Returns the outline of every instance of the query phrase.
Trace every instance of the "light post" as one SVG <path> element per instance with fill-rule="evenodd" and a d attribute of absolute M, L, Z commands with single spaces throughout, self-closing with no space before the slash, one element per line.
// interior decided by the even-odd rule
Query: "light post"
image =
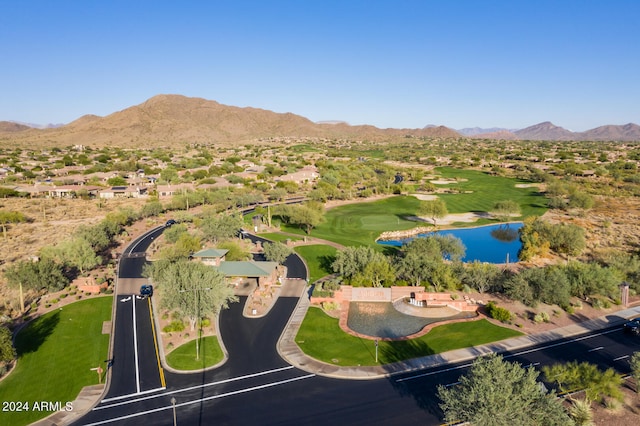
<path fill-rule="evenodd" d="M 176 401 L 175 397 L 172 397 L 170 401 L 172 405 L 173 411 L 173 422 L 174 426 L 177 426 L 176 409 L 176 405 L 175 407 Z"/>

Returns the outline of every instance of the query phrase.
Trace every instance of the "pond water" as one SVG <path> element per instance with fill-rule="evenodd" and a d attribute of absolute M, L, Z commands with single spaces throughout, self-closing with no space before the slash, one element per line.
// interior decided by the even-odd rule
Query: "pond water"
<path fill-rule="evenodd" d="M 440 318 L 430 318 L 407 315 L 400 312 L 389 302 L 350 302 L 347 326 L 352 330 L 372 337 L 389 338 L 398 338 L 411 335 L 420 331 L 427 325 L 449 319 L 469 318 L 475 316 L 475 313 L 464 312 Z"/>
<path fill-rule="evenodd" d="M 521 223 L 511 223 L 507 224 L 503 224 L 484 226 L 479 227 L 437 231 L 440 234 L 445 235 L 450 234 L 460 239 L 466 248 L 465 257 L 461 258 L 465 262 L 477 261 L 497 264 L 506 263 L 507 257 L 510 263 L 518 262 L 518 253 L 522 246 L 518 231 L 524 225 Z M 397 240 L 378 241 L 379 244 L 400 247 L 413 239 L 409 239 Z M 416 237 L 424 237 L 433 233 L 420 234 Z"/>

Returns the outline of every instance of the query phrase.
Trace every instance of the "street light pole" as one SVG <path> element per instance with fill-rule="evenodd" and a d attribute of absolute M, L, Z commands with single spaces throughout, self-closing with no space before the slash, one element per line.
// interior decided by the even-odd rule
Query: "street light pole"
<path fill-rule="evenodd" d="M 173 422 L 174 426 L 177 426 L 176 407 L 175 408 L 176 401 L 175 397 L 172 397 L 170 401 L 172 405 L 173 411 Z"/>

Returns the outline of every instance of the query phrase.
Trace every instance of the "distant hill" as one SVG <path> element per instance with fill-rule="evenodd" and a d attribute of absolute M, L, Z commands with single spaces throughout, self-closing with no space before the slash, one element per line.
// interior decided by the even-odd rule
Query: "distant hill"
<path fill-rule="evenodd" d="M 640 126 L 634 123 L 630 123 L 625 125 L 608 125 L 602 126 L 583 132 L 579 133 L 581 140 L 593 140 L 597 141 L 606 140 L 635 141 L 640 141 Z"/>
<path fill-rule="evenodd" d="M 573 139 L 574 134 L 570 131 L 561 127 L 557 126 L 552 123 L 547 121 L 513 132 L 519 139 L 530 140 L 569 140 Z"/>
<path fill-rule="evenodd" d="M 317 124 L 301 116 L 290 113 L 280 113 L 249 107 L 245 108 L 223 105 L 214 101 L 177 95 L 158 95 L 138 105 L 102 117 L 87 115 L 59 128 L 37 130 L 33 128 L 16 134 L 0 130 L 0 140 L 15 144 L 35 143 L 48 146 L 82 144 L 92 146 L 151 147 L 190 143 L 233 145 L 276 137 L 280 138 L 321 137 L 378 140 L 409 135 L 418 137 L 459 138 L 459 133 L 442 126 L 428 129 L 380 129 L 373 126 L 351 126 L 343 122 L 332 122 L 328 124 Z"/>
<path fill-rule="evenodd" d="M 583 132 L 572 132 L 561 127 L 557 126 L 550 122 L 544 122 L 519 130 L 512 131 L 506 130 L 502 130 L 491 132 L 470 134 L 469 136 L 475 138 L 493 139 L 514 140 L 551 140 L 566 141 L 570 140 L 613 141 L 640 141 L 640 126 L 632 123 L 624 125 L 610 125 L 602 126 Z"/>
<path fill-rule="evenodd" d="M 273 137 L 282 140 L 309 137 L 340 139 L 382 141 L 410 137 L 420 137 L 446 139 L 463 137 L 461 133 L 446 127 L 431 125 L 418 129 L 382 129 L 369 125 L 353 126 L 339 120 L 315 123 L 304 117 L 291 113 L 278 113 L 258 108 L 227 106 L 211 100 L 174 95 L 158 95 L 142 103 L 105 116 L 85 115 L 66 125 L 53 128 L 32 128 L 23 124 L 8 122 L 0 122 L 0 143 L 7 145 L 32 146 L 64 146 L 80 144 L 90 146 L 147 147 L 173 146 L 177 144 L 196 143 L 235 146 L 246 143 L 271 143 Z M 602 126 L 585 132 L 574 133 L 547 121 L 521 130 L 468 128 L 461 131 L 475 138 L 545 140 L 605 140 L 640 141 L 640 126 L 631 123 L 623 126 Z"/>
<path fill-rule="evenodd" d="M 472 128 L 455 129 L 457 132 L 465 136 L 470 136 L 483 135 L 495 133 L 510 132 L 514 131 L 514 129 L 498 128 L 499 127 L 487 128 L 474 127 Z"/>
<path fill-rule="evenodd" d="M 0 132 L 5 132 L 10 133 L 15 132 L 19 132 L 31 129 L 29 126 L 10 121 L 0 121 Z"/>

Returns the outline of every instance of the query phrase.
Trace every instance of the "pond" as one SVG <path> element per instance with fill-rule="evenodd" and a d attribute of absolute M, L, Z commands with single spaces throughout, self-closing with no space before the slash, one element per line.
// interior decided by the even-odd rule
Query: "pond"
<path fill-rule="evenodd" d="M 436 231 L 440 234 L 445 235 L 450 234 L 460 239 L 466 248 L 465 256 L 461 259 L 465 262 L 471 262 L 476 261 L 498 264 L 506 263 L 507 259 L 511 263 L 518 261 L 518 253 L 522 246 L 519 236 L 519 229 L 524 225 L 521 223 L 510 223 L 460 229 Z M 400 240 L 394 240 L 378 241 L 379 244 L 400 247 L 413 239 L 411 238 Z M 433 233 L 420 234 L 416 237 L 424 237 Z"/>

